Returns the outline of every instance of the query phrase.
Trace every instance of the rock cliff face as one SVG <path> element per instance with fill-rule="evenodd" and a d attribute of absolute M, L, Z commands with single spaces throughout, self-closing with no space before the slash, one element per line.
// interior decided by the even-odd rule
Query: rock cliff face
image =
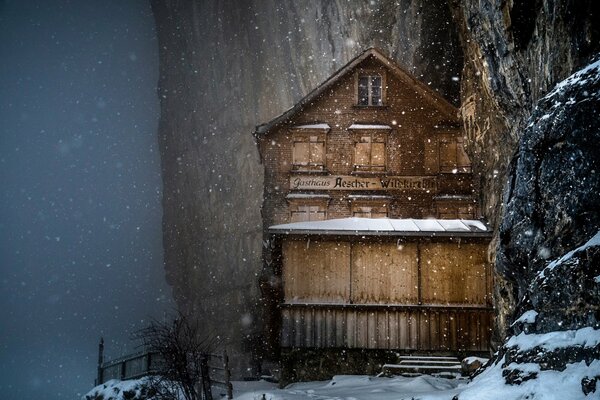
<path fill-rule="evenodd" d="M 464 65 L 461 83 L 462 112 L 470 147 L 469 151 L 481 180 L 482 203 L 485 215 L 494 227 L 498 227 L 505 212 L 502 202 L 503 189 L 507 181 L 508 167 L 526 126 L 526 121 L 534 109 L 537 101 L 557 83 L 588 62 L 600 49 L 600 32 L 596 21 L 598 14 L 594 1 L 542 0 L 507 1 L 495 0 L 473 1 L 465 0 L 451 0 L 454 18 L 459 30 L 464 54 Z M 497 318 L 499 339 L 506 333 L 516 302 L 516 296 L 524 291 L 531 273 L 538 267 L 528 266 L 522 259 L 516 264 L 506 262 L 501 257 L 496 264 L 496 301 L 498 312 Z M 490 249 L 490 257 L 494 259 L 497 246 L 503 247 L 520 246 L 525 250 L 526 242 L 498 244 L 497 237 Z M 546 231 L 549 242 L 563 240 L 556 238 L 565 234 L 558 229 L 555 233 Z M 555 248 L 557 254 L 564 248 Z"/>
<path fill-rule="evenodd" d="M 502 2 L 488 1 L 475 4 L 463 1 L 452 3 L 456 19 L 459 24 L 465 57 L 462 85 L 463 115 L 472 146 L 471 150 L 482 174 L 483 200 L 487 216 L 500 229 L 490 251 L 495 257 L 499 338 L 512 335 L 502 346 L 495 362 L 457 398 L 464 399 L 507 398 L 542 398 L 595 396 L 600 375 L 600 313 L 599 309 L 600 199 L 600 153 L 594 145 L 600 138 L 600 62 L 592 64 L 560 83 L 565 77 L 599 57 L 600 35 L 595 19 L 598 15 L 591 2 L 547 1 Z"/>
<path fill-rule="evenodd" d="M 462 62 L 456 31 L 451 22 L 450 9 L 445 1 L 304 1 L 290 0 L 220 1 L 152 0 L 160 46 L 160 78 L 161 120 L 159 129 L 164 187 L 163 201 L 164 215 L 163 221 L 166 274 L 179 307 L 207 322 L 207 328 L 222 337 L 229 348 L 239 354 L 261 345 L 253 341 L 260 328 L 257 311 L 260 306 L 258 280 L 261 269 L 261 237 L 262 169 L 251 133 L 256 125 L 265 122 L 286 110 L 340 67 L 367 47 L 378 46 L 407 69 L 457 104 L 460 86 L 452 78 L 459 75 Z"/>
<path fill-rule="evenodd" d="M 364 48 L 377 45 L 406 68 L 451 99 L 457 98 L 456 85 L 451 78 L 462 68 L 460 94 L 464 123 L 474 170 L 480 177 L 483 211 L 494 227 L 503 226 L 489 253 L 496 262 L 496 301 L 499 312 L 498 331 L 500 339 L 507 331 L 520 297 L 528 292 L 532 280 L 550 258 L 556 258 L 588 240 L 594 225 L 578 225 L 589 220 L 584 207 L 597 204 L 597 182 L 591 169 L 584 170 L 586 180 L 577 171 L 591 155 L 579 137 L 561 137 L 558 130 L 580 129 L 565 122 L 553 132 L 550 122 L 534 120 L 535 132 L 526 123 L 539 101 L 555 84 L 589 62 L 600 49 L 599 17 L 594 0 L 450 0 L 451 14 L 445 1 L 294 1 L 290 0 L 216 1 L 151 0 L 156 19 L 160 48 L 161 146 L 164 187 L 164 237 L 166 273 L 180 307 L 200 317 L 236 351 L 243 351 L 243 338 L 253 338 L 261 323 L 256 319 L 260 296 L 257 282 L 261 267 L 261 236 L 260 215 L 262 171 L 250 132 L 254 126 L 282 112 Z M 565 180 L 553 178 L 560 163 L 566 166 Z M 512 209 L 504 208 L 502 197 L 506 185 Z M 520 141 L 524 139 L 510 173 L 509 167 Z M 531 150 L 527 163 L 523 152 Z M 582 117 L 577 124 L 588 123 Z"/>
<path fill-rule="evenodd" d="M 472 383 L 472 388 L 460 395 L 460 399 L 481 398 L 480 391 L 491 384 L 496 387 L 496 395 L 507 393 L 501 398 L 540 398 L 563 397 L 552 391 L 559 372 L 570 379 L 561 379 L 561 389 L 572 398 L 581 398 L 597 391 L 597 382 L 600 378 L 600 177 L 600 152 L 595 145 L 600 139 L 600 60 L 557 85 L 551 92 L 538 101 L 519 142 L 518 149 L 509 171 L 509 180 L 504 195 L 505 207 L 499 234 L 497 267 L 514 280 L 519 293 L 515 316 L 521 316 L 512 324 L 509 334 L 513 335 L 501 348 L 495 363 Z"/>

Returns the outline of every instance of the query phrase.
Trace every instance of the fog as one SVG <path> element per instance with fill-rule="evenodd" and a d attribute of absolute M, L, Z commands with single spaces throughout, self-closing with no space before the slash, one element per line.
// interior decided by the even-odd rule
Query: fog
<path fill-rule="evenodd" d="M 158 68 L 157 44 L 150 5 L 144 0 L 12 1 L 0 1 L 0 199 L 0 396 L 3 400 L 24 399 L 76 399 L 92 388 L 96 370 L 98 339 L 105 336 L 108 356 L 116 356 L 136 350 L 128 338 L 131 332 L 144 325 L 150 316 L 160 318 L 173 307 L 169 288 L 164 281 L 162 258 L 160 161 L 156 133 L 159 111 L 156 87 Z"/>

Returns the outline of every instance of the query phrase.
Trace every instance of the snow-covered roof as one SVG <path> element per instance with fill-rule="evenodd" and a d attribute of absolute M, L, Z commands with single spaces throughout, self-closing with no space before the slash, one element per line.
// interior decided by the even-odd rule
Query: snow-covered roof
<path fill-rule="evenodd" d="M 353 124 L 347 129 L 354 130 L 364 129 L 367 130 L 390 130 L 393 128 L 392 127 L 388 125 L 376 124 Z"/>
<path fill-rule="evenodd" d="M 298 222 L 294 223 L 275 225 L 269 227 L 270 233 L 289 234 L 347 235 L 376 235 L 399 236 L 452 236 L 491 237 L 491 231 L 486 224 L 478 220 L 448 219 L 420 219 L 358 218 L 350 218 L 334 219 L 319 221 Z"/>

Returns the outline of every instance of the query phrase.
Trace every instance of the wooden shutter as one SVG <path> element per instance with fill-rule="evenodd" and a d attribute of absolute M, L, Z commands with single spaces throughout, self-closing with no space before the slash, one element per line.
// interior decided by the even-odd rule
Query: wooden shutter
<path fill-rule="evenodd" d="M 424 168 L 426 174 L 437 174 L 439 171 L 438 146 L 437 138 L 430 138 L 425 140 L 424 145 Z"/>
<path fill-rule="evenodd" d="M 309 160 L 311 165 L 320 165 L 320 166 L 324 165 L 325 146 L 323 141 L 319 141 L 317 137 L 311 137 L 310 148 Z"/>
<path fill-rule="evenodd" d="M 453 170 L 457 168 L 457 161 L 456 157 L 457 153 L 457 142 L 453 139 L 445 138 L 440 141 L 440 145 L 439 149 L 440 155 L 440 168 L 441 172 L 453 172 Z"/>
<path fill-rule="evenodd" d="M 473 219 L 474 217 L 474 207 L 470 206 L 461 206 L 463 207 L 458 207 L 457 212 L 457 217 L 461 219 Z"/>
<path fill-rule="evenodd" d="M 365 137 L 361 137 L 359 142 L 356 143 L 355 150 L 355 158 L 354 163 L 357 169 L 364 169 L 370 165 L 371 138 L 367 136 Z"/>
<path fill-rule="evenodd" d="M 310 205 L 308 215 L 309 213 L 308 220 L 311 221 L 316 221 L 325 220 L 325 211 L 324 207 L 320 206 L 311 206 Z"/>
<path fill-rule="evenodd" d="M 310 149 L 309 142 L 305 141 L 294 141 L 293 156 L 293 164 L 298 165 L 305 166 L 309 164 L 310 156 Z"/>
<path fill-rule="evenodd" d="M 471 172 L 471 162 L 465 150 L 464 146 L 464 142 L 463 138 L 457 138 L 457 166 L 461 172 Z"/>
<path fill-rule="evenodd" d="M 373 142 L 371 149 L 371 166 L 378 170 L 383 170 L 385 166 L 385 143 L 381 142 Z"/>
<path fill-rule="evenodd" d="M 291 222 L 302 222 L 309 221 L 309 210 L 307 206 L 295 206 L 291 211 Z"/>

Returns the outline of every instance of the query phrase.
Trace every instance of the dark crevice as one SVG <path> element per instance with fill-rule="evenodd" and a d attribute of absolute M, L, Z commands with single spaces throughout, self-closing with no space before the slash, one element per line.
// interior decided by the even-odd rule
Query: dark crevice
<path fill-rule="evenodd" d="M 526 48 L 533 35 L 536 23 L 537 15 L 541 5 L 541 0 L 518 0 L 513 3 L 512 9 L 510 10 L 511 28 L 514 43 L 516 50 L 521 50 Z"/>

